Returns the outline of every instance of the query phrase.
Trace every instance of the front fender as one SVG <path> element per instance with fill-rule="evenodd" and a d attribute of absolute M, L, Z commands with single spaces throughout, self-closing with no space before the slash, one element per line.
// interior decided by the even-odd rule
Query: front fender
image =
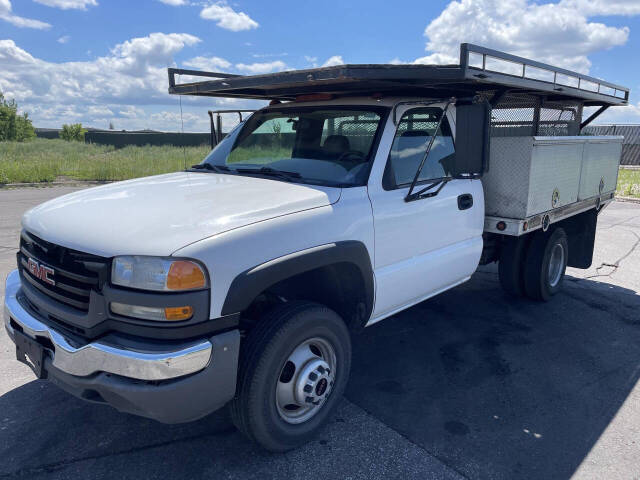
<path fill-rule="evenodd" d="M 290 254 L 271 260 L 247 270 L 238 275 L 231 284 L 222 308 L 222 315 L 240 312 L 246 309 L 259 294 L 277 283 L 290 277 L 322 267 L 340 263 L 350 263 L 355 265 L 359 270 L 362 276 L 365 289 L 366 309 L 366 319 L 370 316 L 373 309 L 374 295 L 374 276 L 370 257 L 365 244 L 359 241 L 342 241 L 318 246 Z"/>

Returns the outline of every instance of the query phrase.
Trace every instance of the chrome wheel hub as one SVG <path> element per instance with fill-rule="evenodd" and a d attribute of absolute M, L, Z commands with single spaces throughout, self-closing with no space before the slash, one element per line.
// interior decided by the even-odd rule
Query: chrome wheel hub
<path fill-rule="evenodd" d="M 334 350 L 328 341 L 320 338 L 313 338 L 305 341 L 295 348 L 285 362 L 281 370 L 276 387 L 276 405 L 280 417 L 288 423 L 297 424 L 305 422 L 316 414 L 326 402 L 332 391 L 335 379 L 336 358 Z"/>
<path fill-rule="evenodd" d="M 558 243 L 553 246 L 549 263 L 548 274 L 548 280 L 551 287 L 557 286 L 560 281 L 562 277 L 563 269 L 565 261 L 565 251 L 562 244 Z"/>
<path fill-rule="evenodd" d="M 305 404 L 318 405 L 326 399 L 332 389 L 333 383 L 333 378 L 330 367 L 324 360 L 319 359 L 309 361 L 303 368 L 296 381 L 295 390 L 294 395 L 298 404 Z"/>

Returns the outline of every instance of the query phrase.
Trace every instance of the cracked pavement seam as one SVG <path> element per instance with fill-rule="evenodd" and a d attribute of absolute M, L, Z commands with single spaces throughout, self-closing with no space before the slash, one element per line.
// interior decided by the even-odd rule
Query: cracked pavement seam
<path fill-rule="evenodd" d="M 612 271 L 606 274 L 600 274 L 600 273 L 584 277 L 582 280 L 595 278 L 600 277 L 611 277 L 617 270 L 622 262 L 632 254 L 634 253 L 640 243 L 640 237 L 635 231 L 624 229 L 636 237 L 636 242 L 632 246 L 629 251 L 613 263 L 603 262 L 595 270 L 599 272 L 601 268 L 609 267 L 613 269 Z"/>
<path fill-rule="evenodd" d="M 81 462 L 116 456 L 145 451 L 183 442 L 190 442 L 204 438 L 213 437 L 229 434 L 227 431 L 196 435 L 175 440 L 170 440 L 153 444 L 146 445 L 118 451 L 106 452 L 102 454 L 90 455 L 36 466 L 24 468 L 11 472 L 0 474 L 0 479 L 11 478 L 19 478 L 24 477 L 28 478 L 34 474 L 51 472 L 59 470 L 71 465 Z"/>

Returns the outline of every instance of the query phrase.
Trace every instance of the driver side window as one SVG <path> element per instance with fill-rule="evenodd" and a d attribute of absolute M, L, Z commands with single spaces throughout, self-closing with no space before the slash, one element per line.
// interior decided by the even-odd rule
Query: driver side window
<path fill-rule="evenodd" d="M 444 118 L 440 127 L 436 133 L 436 127 L 443 110 L 439 108 L 430 107 L 409 110 L 402 117 L 398 125 L 385 171 L 384 178 L 384 188 L 388 190 L 407 186 L 411 184 L 427 149 L 432 137 L 435 133 L 434 141 L 418 180 L 420 182 L 444 178 L 451 176 L 451 163 L 455 154 L 454 144 L 447 118 Z"/>

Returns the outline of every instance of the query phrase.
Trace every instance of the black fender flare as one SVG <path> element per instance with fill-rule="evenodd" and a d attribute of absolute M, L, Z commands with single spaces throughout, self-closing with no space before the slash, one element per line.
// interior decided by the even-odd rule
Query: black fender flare
<path fill-rule="evenodd" d="M 314 269 L 340 263 L 347 263 L 354 264 L 361 272 L 364 284 L 366 304 L 365 319 L 369 318 L 373 309 L 375 284 L 371 260 L 366 246 L 361 241 L 342 241 L 333 243 L 321 245 L 276 258 L 246 270 L 235 277 L 230 286 L 223 305 L 221 314 L 225 315 L 244 311 L 260 293 L 283 280 Z"/>

